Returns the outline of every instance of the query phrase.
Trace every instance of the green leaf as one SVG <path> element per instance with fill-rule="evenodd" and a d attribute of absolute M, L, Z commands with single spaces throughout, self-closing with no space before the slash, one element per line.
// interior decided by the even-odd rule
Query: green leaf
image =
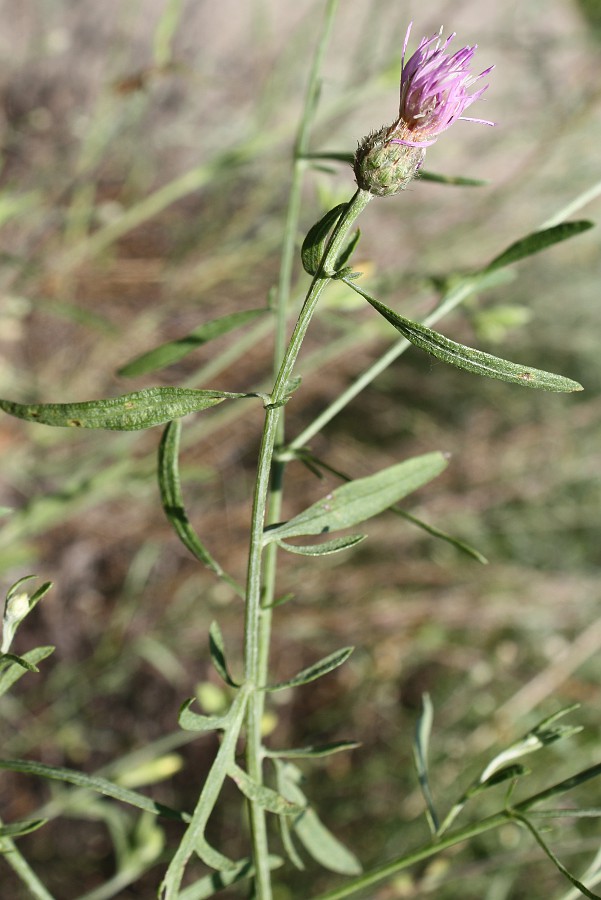
<path fill-rule="evenodd" d="M 546 746 L 559 740 L 570 738 L 582 730 L 582 726 L 562 725 L 556 725 L 557 720 L 578 708 L 578 704 L 573 704 L 559 710 L 541 721 L 516 742 L 512 744 L 494 757 L 481 774 L 479 779 L 481 783 L 489 780 L 492 774 L 500 768 L 505 766 L 508 762 L 541 749 Z"/>
<path fill-rule="evenodd" d="M 298 815 L 303 812 L 304 807 L 286 798 L 264 785 L 260 785 L 238 766 L 234 765 L 228 769 L 228 775 L 236 784 L 245 797 L 269 812 L 280 815 Z"/>
<path fill-rule="evenodd" d="M 303 813 L 291 823 L 295 833 L 309 854 L 320 864 L 328 870 L 342 874 L 357 875 L 363 870 L 356 856 L 343 845 L 326 827 L 320 820 L 312 806 L 307 805 L 307 801 L 299 785 L 303 776 L 295 765 L 275 761 L 278 775 L 278 786 L 281 793 L 291 801 L 304 808 Z"/>
<path fill-rule="evenodd" d="M 277 545 L 281 548 L 291 553 L 299 555 L 315 557 L 329 555 L 351 548 L 366 539 L 366 535 L 359 534 L 340 538 L 318 544 L 306 545 L 292 545 L 282 541 L 278 541 Z"/>
<path fill-rule="evenodd" d="M 260 308 L 237 312 L 221 317 L 200 326 L 185 336 L 176 340 L 165 343 L 137 357 L 118 370 L 118 375 L 126 377 L 133 377 L 162 369 L 179 361 L 198 347 L 214 339 L 224 335 L 267 312 L 267 308 Z"/>
<path fill-rule="evenodd" d="M 591 891 L 581 882 L 574 876 L 568 870 L 551 850 L 545 842 L 538 831 L 526 817 L 514 811 L 508 811 L 508 815 L 516 821 L 521 823 L 530 833 L 534 838 L 545 854 L 551 861 L 562 875 L 585 896 L 591 900 L 601 900 L 601 897 Z"/>
<path fill-rule="evenodd" d="M 51 766 L 34 761 L 17 759 L 0 759 L 0 769 L 12 771 L 67 783 L 102 794 L 154 814 L 181 821 L 189 821 L 189 816 L 185 814 L 152 800 L 139 793 L 122 787 L 102 777 L 89 775 L 65 768 Z"/>
<path fill-rule="evenodd" d="M 338 273 L 344 267 L 351 257 L 360 239 L 361 235 L 360 229 L 357 229 L 344 249 L 339 255 L 336 261 L 335 268 Z"/>
<path fill-rule="evenodd" d="M 52 426 L 130 431 L 148 428 L 213 406 L 225 400 L 253 396 L 248 394 L 169 387 L 154 387 L 112 398 L 77 403 L 28 405 L 0 399 L 0 409 L 13 416 L 29 421 Z"/>
<path fill-rule="evenodd" d="M 193 697 L 185 701 L 181 706 L 178 717 L 178 724 L 183 730 L 190 731 L 204 732 L 215 730 L 225 730 L 229 721 L 228 715 L 220 716 L 208 716 L 195 713 L 190 710 L 190 706 L 197 700 Z"/>
<path fill-rule="evenodd" d="M 165 514 L 182 543 L 197 559 L 230 584 L 241 597 L 245 591 L 223 569 L 200 540 L 189 520 L 185 508 L 181 488 L 179 469 L 179 452 L 181 432 L 181 422 L 175 419 L 167 425 L 162 436 L 158 453 L 158 477 L 161 500 Z"/>
<path fill-rule="evenodd" d="M 268 528 L 265 533 L 265 543 L 295 536 L 327 533 L 351 527 L 376 515 L 431 480 L 443 471 L 447 463 L 442 453 L 434 452 L 410 459 L 387 468 L 373 475 L 354 480 L 338 488 L 286 523 Z"/>
<path fill-rule="evenodd" d="M 207 900 L 219 891 L 240 881 L 253 877 L 255 870 L 249 858 L 235 864 L 235 868 L 230 870 L 211 874 L 202 878 L 185 888 L 178 894 L 179 900 Z M 271 870 L 279 868 L 283 865 L 283 860 L 279 857 L 269 855 L 268 864 Z"/>
<path fill-rule="evenodd" d="M 326 757 L 337 753 L 359 748 L 361 744 L 355 741 L 338 741 L 322 745 L 310 746 L 300 748 L 296 748 L 272 750 L 266 749 L 264 752 L 268 758 L 279 759 L 289 759 L 317 758 Z"/>
<path fill-rule="evenodd" d="M 432 834 L 436 834 L 439 826 L 439 821 L 434 804 L 429 781 L 428 762 L 429 745 L 433 721 L 433 707 L 429 696 L 426 692 L 422 697 L 422 711 L 417 723 L 413 747 L 414 762 L 420 787 L 426 806 L 427 821 Z"/>
<path fill-rule="evenodd" d="M 488 184 L 487 180 L 469 178 L 469 177 L 443 175 L 424 170 L 420 170 L 417 177 L 421 180 L 455 186 L 477 187 L 484 186 Z"/>
<path fill-rule="evenodd" d="M 492 260 L 482 271 L 487 273 L 506 266 L 539 252 L 553 245 L 578 235 L 592 228 L 595 223 L 585 220 L 569 222 L 564 222 L 553 227 L 532 233 L 510 245 L 506 250 Z"/>
<path fill-rule="evenodd" d="M 582 386 L 577 382 L 562 376 L 512 362 L 457 343 L 421 324 L 403 317 L 347 281 L 360 294 L 410 342 L 431 355 L 449 364 L 473 373 L 523 386 L 555 392 L 569 392 L 582 390 Z"/>
<path fill-rule="evenodd" d="M 329 234 L 347 207 L 347 202 L 336 206 L 325 214 L 316 224 L 311 227 L 302 244 L 301 255 L 303 267 L 308 274 L 313 275 L 317 273 L 325 251 Z M 324 273 L 324 275 L 333 273 Z"/>
<path fill-rule="evenodd" d="M 0 838 L 16 838 L 34 831 L 45 825 L 48 820 L 46 819 L 39 819 L 35 820 L 26 820 L 14 823 L 0 825 Z"/>
<path fill-rule="evenodd" d="M 325 657 L 318 662 L 303 670 L 291 679 L 265 686 L 263 689 L 268 692 L 274 692 L 308 683 L 317 679 L 337 668 L 345 662 L 353 652 L 354 647 L 346 647 Z"/>
<path fill-rule="evenodd" d="M 40 671 L 37 666 L 21 656 L 9 653 L 0 653 L 0 667 L 7 663 L 12 663 L 21 667 L 30 672 L 36 673 Z"/>
<path fill-rule="evenodd" d="M 220 628 L 217 622 L 213 621 L 210 626 L 209 633 L 209 648 L 212 662 L 217 672 L 228 685 L 235 688 L 239 687 L 238 683 L 234 681 L 229 672 L 225 656 L 225 650 L 223 638 Z"/>
<path fill-rule="evenodd" d="M 236 863 L 222 854 L 210 845 L 203 835 L 196 841 L 195 849 L 196 853 L 205 865 L 213 869 L 220 871 L 230 871 L 236 868 Z"/>
<path fill-rule="evenodd" d="M 23 661 L 35 666 L 39 662 L 46 658 L 54 652 L 55 646 L 42 646 L 26 652 L 19 658 L 21 662 L 12 664 L 5 670 L 0 673 L 0 696 L 6 693 L 12 686 L 12 685 L 24 675 L 28 669 L 23 667 Z"/>
<path fill-rule="evenodd" d="M 520 777 L 530 774 L 530 770 L 520 764 L 513 764 L 497 770 L 484 781 L 473 785 L 466 791 L 466 796 L 472 797 L 486 789 L 496 786 L 509 780 L 513 780 Z"/>
<path fill-rule="evenodd" d="M 460 551 L 484 565 L 488 565 L 488 560 L 476 549 L 467 543 L 416 517 L 397 506 L 393 506 L 390 511 L 410 522 L 432 536 L 442 540 L 448 543 Z"/>

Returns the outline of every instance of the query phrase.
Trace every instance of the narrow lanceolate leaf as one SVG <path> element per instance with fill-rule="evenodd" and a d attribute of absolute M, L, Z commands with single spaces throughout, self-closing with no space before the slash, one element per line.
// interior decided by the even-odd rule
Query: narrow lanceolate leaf
<path fill-rule="evenodd" d="M 192 351 L 209 341 L 224 335 L 265 313 L 267 308 L 260 308 L 238 312 L 224 316 L 204 324 L 195 329 L 184 337 L 163 344 L 137 357 L 118 370 L 119 376 L 133 377 L 162 369 L 179 361 Z"/>
<path fill-rule="evenodd" d="M 179 469 L 179 452 L 181 432 L 181 421 L 173 420 L 166 426 L 159 446 L 158 457 L 158 477 L 161 500 L 165 514 L 184 546 L 199 560 L 217 575 L 229 583 L 240 596 L 244 594 L 243 589 L 232 579 L 225 572 L 201 541 L 189 520 L 185 508 L 181 488 Z"/>
<path fill-rule="evenodd" d="M 225 400 L 250 396 L 246 394 L 168 387 L 155 387 L 123 395 L 119 397 L 76 403 L 46 404 L 21 404 L 0 398 L 0 409 L 9 414 L 27 421 L 53 426 L 128 431 L 144 429 L 211 407 Z"/>
<path fill-rule="evenodd" d="M 51 646 L 39 647 L 27 652 L 20 657 L 20 662 L 10 664 L 0 673 L 0 696 L 7 692 L 13 684 L 23 676 L 28 671 L 28 667 L 23 667 L 23 661 L 35 667 L 37 663 L 48 657 L 54 651 L 55 647 Z"/>
<path fill-rule="evenodd" d="M 430 786 L 428 764 L 429 746 L 433 721 L 433 707 L 429 696 L 426 692 L 422 698 L 422 711 L 417 723 L 413 747 L 414 755 L 414 761 L 419 783 L 426 805 L 426 814 L 431 833 L 435 834 L 439 826 L 439 822 L 434 804 Z"/>
<path fill-rule="evenodd" d="M 349 658 L 355 647 L 346 647 L 329 655 L 318 662 L 300 672 L 295 676 L 290 679 L 265 686 L 264 690 L 271 692 L 279 691 L 288 688 L 299 686 L 315 680 L 332 671 L 344 663 Z"/>
<path fill-rule="evenodd" d="M 28 671 L 37 673 L 39 670 L 36 665 L 32 663 L 23 657 L 8 653 L 0 653 L 0 668 L 13 664 L 20 666 Z"/>
<path fill-rule="evenodd" d="M 34 761 L 18 759 L 0 759 L 0 768 L 24 774 L 37 776 L 51 780 L 68 783 L 80 788 L 88 789 L 152 813 L 185 822 L 189 820 L 189 816 L 155 801 L 137 792 L 122 787 L 100 776 L 89 775 L 66 768 L 51 766 Z"/>
<path fill-rule="evenodd" d="M 307 805 L 307 801 L 299 785 L 302 780 L 302 774 L 294 764 L 276 762 L 278 777 L 278 787 L 283 795 L 300 806 L 304 806 L 304 812 L 292 822 L 293 831 L 309 854 L 320 864 L 327 869 L 341 874 L 354 875 L 361 873 L 362 867 L 357 857 L 340 842 L 321 821 L 312 807 Z"/>
<path fill-rule="evenodd" d="M 304 807 L 287 799 L 272 789 L 257 783 L 240 767 L 234 765 L 228 770 L 228 774 L 245 796 L 269 812 L 280 815 L 298 815 L 304 811 Z"/>
<path fill-rule="evenodd" d="M 318 270 L 325 251 L 329 234 L 347 207 L 346 203 L 338 205 L 326 213 L 308 232 L 301 249 L 301 256 L 303 267 L 308 274 L 315 275 Z"/>
<path fill-rule="evenodd" d="M 228 668 L 225 656 L 225 648 L 222 634 L 219 625 L 215 621 L 211 623 L 209 631 L 209 647 L 211 659 L 217 672 L 228 685 L 235 688 L 239 687 L 238 683 L 233 680 Z"/>
<path fill-rule="evenodd" d="M 43 826 L 49 820 L 45 819 L 40 819 L 36 820 L 26 820 L 10 824 L 0 825 L 0 838 L 16 838 L 34 831 Z"/>
<path fill-rule="evenodd" d="M 190 698 L 183 703 L 180 709 L 178 719 L 178 723 L 183 730 L 190 731 L 203 732 L 215 730 L 225 730 L 229 721 L 228 716 L 208 716 L 195 713 L 190 709 L 191 705 L 196 702 L 196 698 Z"/>
<path fill-rule="evenodd" d="M 236 868 L 236 863 L 211 846 L 204 837 L 200 837 L 196 842 L 195 849 L 196 853 L 205 865 L 213 869 L 220 871 L 231 871 Z"/>
<path fill-rule="evenodd" d="M 286 523 L 266 529 L 265 536 L 266 543 L 296 536 L 327 533 L 356 525 L 378 514 L 434 478 L 443 471 L 447 463 L 442 453 L 434 452 L 410 459 L 385 469 L 378 473 L 352 481 L 338 488 Z"/>
<path fill-rule="evenodd" d="M 475 179 L 467 177 L 445 175 L 432 172 L 425 170 L 420 170 L 418 177 L 421 180 L 450 185 L 455 186 L 478 187 L 488 184 L 487 180 Z"/>
<path fill-rule="evenodd" d="M 425 326 L 405 318 L 368 295 L 362 289 L 357 291 L 410 342 L 431 355 L 449 364 L 472 373 L 528 387 L 554 392 L 569 392 L 582 390 L 582 386 L 569 378 L 512 362 L 455 342 Z"/>
<path fill-rule="evenodd" d="M 580 234 L 592 228 L 595 223 L 585 220 L 579 220 L 571 222 L 564 222 L 553 227 L 532 233 L 510 245 L 506 250 L 496 257 L 485 267 L 484 272 L 489 272 L 502 268 L 543 250 L 550 246 Z"/>
<path fill-rule="evenodd" d="M 265 755 L 270 758 L 277 759 L 287 759 L 320 758 L 358 748 L 361 744 L 355 741 L 338 741 L 322 745 L 310 746 L 299 748 L 295 748 L 271 750 L 265 750 Z"/>
<path fill-rule="evenodd" d="M 253 877 L 255 870 L 249 858 L 235 864 L 235 868 L 226 871 L 214 873 L 203 877 L 182 890 L 178 893 L 179 900 L 207 900 L 212 897 L 219 891 L 240 881 Z M 277 869 L 283 865 L 283 860 L 279 857 L 269 855 L 268 860 L 269 869 Z"/>
<path fill-rule="evenodd" d="M 281 548 L 289 552 L 294 554 L 312 557 L 330 555 L 350 548 L 365 540 L 366 535 L 360 534 L 355 535 L 351 535 L 318 544 L 306 545 L 295 545 L 289 544 L 283 541 L 278 541 L 277 545 Z"/>

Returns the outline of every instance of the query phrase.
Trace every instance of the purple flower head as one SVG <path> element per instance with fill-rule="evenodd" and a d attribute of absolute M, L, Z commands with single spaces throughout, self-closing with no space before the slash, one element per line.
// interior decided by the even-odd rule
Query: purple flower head
<path fill-rule="evenodd" d="M 427 147 L 434 143 L 439 135 L 458 119 L 494 126 L 494 122 L 467 117 L 461 115 L 473 102 L 481 97 L 488 85 L 470 94 L 468 88 L 492 70 L 492 66 L 475 76 L 469 70 L 477 46 L 464 47 L 451 56 L 446 51 L 455 34 L 451 34 L 443 43 L 441 34 L 422 39 L 417 49 L 405 65 L 405 55 L 412 26 L 411 22 L 406 34 L 402 57 L 399 119 L 396 125 L 396 134 L 390 142 L 408 146 Z"/>

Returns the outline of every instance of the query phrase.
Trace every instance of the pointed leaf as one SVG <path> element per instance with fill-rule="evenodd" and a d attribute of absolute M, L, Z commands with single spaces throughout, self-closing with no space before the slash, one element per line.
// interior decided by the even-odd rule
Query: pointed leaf
<path fill-rule="evenodd" d="M 217 672 L 228 685 L 235 688 L 239 687 L 238 683 L 234 681 L 229 672 L 225 657 L 225 650 L 223 638 L 220 628 L 217 622 L 213 621 L 210 626 L 209 633 L 209 648 L 212 662 Z"/>
<path fill-rule="evenodd" d="M 335 268 L 338 273 L 346 265 L 360 240 L 361 234 L 360 229 L 357 229 L 344 249 L 337 258 Z"/>
<path fill-rule="evenodd" d="M 4 665 L 12 663 L 21 667 L 30 672 L 38 673 L 39 671 L 36 665 L 32 663 L 23 657 L 9 653 L 0 653 L 0 667 L 4 667 Z"/>
<path fill-rule="evenodd" d="M 224 335 L 267 312 L 267 308 L 259 308 L 237 312 L 221 317 L 200 326 L 185 336 L 176 340 L 165 343 L 137 357 L 118 370 L 118 375 L 126 377 L 132 377 L 144 374 L 164 368 L 179 361 L 195 349 L 211 340 Z"/>
<path fill-rule="evenodd" d="M 439 821 L 434 804 L 429 781 L 428 761 L 429 745 L 433 721 L 433 706 L 429 696 L 426 692 L 422 697 L 422 711 L 417 723 L 413 747 L 414 755 L 414 761 L 420 787 L 426 806 L 427 821 L 432 834 L 436 834 L 439 826 Z"/>
<path fill-rule="evenodd" d="M 292 823 L 294 831 L 309 854 L 320 864 L 327 869 L 341 874 L 356 875 L 363 870 L 357 857 L 340 842 L 326 827 L 320 820 L 312 806 L 307 805 L 307 801 L 299 785 L 302 775 L 294 764 L 277 762 L 279 788 L 282 794 L 300 806 L 304 806 L 304 812 Z"/>
<path fill-rule="evenodd" d="M 292 828 L 290 822 L 290 817 L 282 816 L 278 816 L 281 839 L 284 849 L 288 858 L 297 870 L 301 871 L 305 871 L 305 865 L 296 848 L 292 835 Z"/>
<path fill-rule="evenodd" d="M 148 428 L 213 406 L 225 400 L 252 396 L 247 394 L 168 387 L 155 387 L 123 395 L 119 397 L 78 403 L 44 404 L 21 404 L 0 398 L 0 409 L 13 416 L 29 421 L 52 426 L 130 431 Z"/>
<path fill-rule="evenodd" d="M 235 868 L 227 871 L 218 872 L 205 876 L 182 890 L 178 895 L 179 900 L 207 900 L 219 891 L 240 881 L 248 879 L 254 876 L 255 870 L 250 859 L 245 859 L 235 864 Z M 283 865 L 283 861 L 280 857 L 269 855 L 268 864 L 271 870 L 279 868 Z"/>
<path fill-rule="evenodd" d="M 268 692 L 274 692 L 293 687 L 299 686 L 315 680 L 332 671 L 344 663 L 353 652 L 354 647 L 346 647 L 329 655 L 318 662 L 300 672 L 293 678 L 266 686 L 262 689 Z"/>
<path fill-rule="evenodd" d="M 268 528 L 265 533 L 265 542 L 296 536 L 327 533 L 356 525 L 378 514 L 440 474 L 448 464 L 441 453 L 435 452 L 410 459 L 387 468 L 373 475 L 354 480 L 338 488 L 286 523 Z"/>
<path fill-rule="evenodd" d="M 22 677 L 29 669 L 23 667 L 23 662 L 34 666 L 54 652 L 55 646 L 42 646 L 27 652 L 20 657 L 20 664 L 14 663 L 0 673 L 0 696 L 6 693 L 14 683 Z"/>
<path fill-rule="evenodd" d="M 190 710 L 190 706 L 197 700 L 193 697 L 185 701 L 181 706 L 178 717 L 178 723 L 182 730 L 203 732 L 215 730 L 224 730 L 227 726 L 229 719 L 227 715 L 223 716 L 208 716 L 195 713 Z"/>
<path fill-rule="evenodd" d="M 327 744 L 314 746 L 309 746 L 302 748 L 294 748 L 278 750 L 264 750 L 265 754 L 268 758 L 279 759 L 286 759 L 319 758 L 329 756 L 337 753 L 355 749 L 361 746 L 360 742 L 352 741 L 338 741 Z"/>
<path fill-rule="evenodd" d="M 392 506 L 391 511 L 395 514 L 410 522 L 432 536 L 442 540 L 484 565 L 488 565 L 488 560 L 476 549 L 462 540 L 457 538 L 418 518 L 397 506 Z"/>
<path fill-rule="evenodd" d="M 52 766 L 30 760 L 14 759 L 0 759 L 0 769 L 12 771 L 67 783 L 96 792 L 152 813 L 185 822 L 189 821 L 189 816 L 153 800 L 139 793 L 120 786 L 100 776 L 90 775 L 66 768 Z"/>
<path fill-rule="evenodd" d="M 0 838 L 16 838 L 34 831 L 45 825 L 48 820 L 46 819 L 39 819 L 35 820 L 26 820 L 14 823 L 0 825 Z"/>
<path fill-rule="evenodd" d="M 280 815 L 298 815 L 303 812 L 304 807 L 287 799 L 272 789 L 253 780 L 243 769 L 235 765 L 228 770 L 228 774 L 236 784 L 244 796 L 267 811 Z"/>
<path fill-rule="evenodd" d="M 344 203 L 336 206 L 330 210 L 314 225 L 310 229 L 302 244 L 301 255 L 303 267 L 308 274 L 315 275 L 318 270 L 325 251 L 329 234 L 349 204 Z"/>
<path fill-rule="evenodd" d="M 552 245 L 578 235 L 592 228 L 594 223 L 586 220 L 581 220 L 570 222 L 565 222 L 543 230 L 532 233 L 512 244 L 504 251 L 490 262 L 483 271 L 488 272 L 504 267 L 543 250 Z"/>
<path fill-rule="evenodd" d="M 520 764 L 513 764 L 497 770 L 488 778 L 484 781 L 470 787 L 466 793 L 470 798 L 490 787 L 494 787 L 511 779 L 512 780 L 530 774 L 530 770 Z"/>
<path fill-rule="evenodd" d="M 295 545 L 289 544 L 283 541 L 278 541 L 277 545 L 281 548 L 293 554 L 315 557 L 329 555 L 351 548 L 364 540 L 368 536 L 360 534 L 355 535 L 351 535 L 318 544 L 308 545 Z"/>
<path fill-rule="evenodd" d="M 199 560 L 217 575 L 229 583 L 240 596 L 245 592 L 222 568 L 201 541 L 190 522 L 185 509 L 181 488 L 179 470 L 179 451 L 181 432 L 181 422 L 175 419 L 166 426 L 159 446 L 158 457 L 158 477 L 160 494 L 164 512 L 184 546 Z"/>
<path fill-rule="evenodd" d="M 220 871 L 231 871 L 236 868 L 236 863 L 222 854 L 210 845 L 203 835 L 197 841 L 195 847 L 196 853 L 204 864 L 213 869 Z"/>
<path fill-rule="evenodd" d="M 484 186 L 488 184 L 487 180 L 469 178 L 469 177 L 443 175 L 424 170 L 420 170 L 418 174 L 419 181 L 420 180 L 456 186 L 460 186 L 475 187 Z"/>
<path fill-rule="evenodd" d="M 590 890 L 572 874 L 568 870 L 551 850 L 545 842 L 538 831 L 526 817 L 514 811 L 510 811 L 511 818 L 521 823 L 529 831 L 546 855 L 564 877 L 586 897 L 592 900 L 601 900 L 600 895 L 594 893 Z"/>
<path fill-rule="evenodd" d="M 582 386 L 576 382 L 565 377 L 501 359 L 479 350 L 459 344 L 423 325 L 401 316 L 353 285 L 354 289 L 359 293 L 410 342 L 424 351 L 449 364 L 473 373 L 532 388 L 536 388 L 554 392 L 569 392 L 582 390 Z"/>

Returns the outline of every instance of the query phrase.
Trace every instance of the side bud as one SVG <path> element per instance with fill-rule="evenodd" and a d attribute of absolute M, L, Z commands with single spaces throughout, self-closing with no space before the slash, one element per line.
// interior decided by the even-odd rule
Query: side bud
<path fill-rule="evenodd" d="M 425 156 L 425 149 L 400 143 L 393 142 L 397 134 L 399 122 L 390 127 L 385 127 L 367 136 L 359 146 L 356 152 L 353 164 L 356 181 L 360 188 L 377 196 L 392 196 L 405 188 L 417 174 Z"/>

